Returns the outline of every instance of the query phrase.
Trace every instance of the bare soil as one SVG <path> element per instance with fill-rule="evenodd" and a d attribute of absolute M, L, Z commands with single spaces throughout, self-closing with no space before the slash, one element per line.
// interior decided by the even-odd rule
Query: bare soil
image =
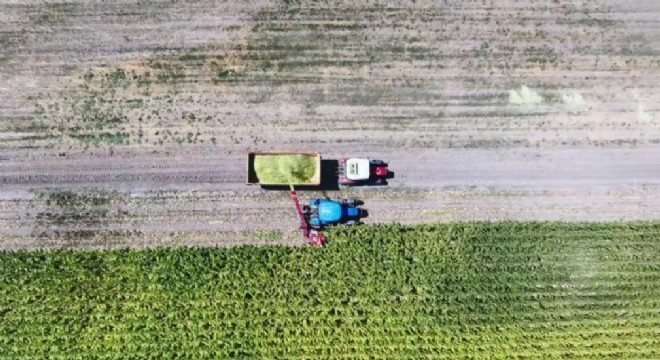
<path fill-rule="evenodd" d="M 303 244 L 296 231 L 297 219 L 288 193 L 246 185 L 246 151 L 273 150 L 319 151 L 326 160 L 351 155 L 387 160 L 395 174 L 387 186 L 326 192 L 331 196 L 363 198 L 370 215 L 366 222 L 419 222 L 465 220 L 637 220 L 660 219 L 660 4 L 656 1 L 529 1 L 361 2 L 349 2 L 263 1 L 218 3 L 209 1 L 71 2 L 34 1 L 4 2 L 0 6 L 0 249 L 157 246 L 167 244 L 222 246 L 261 243 Z M 303 192 L 302 199 L 320 196 L 321 192 Z"/>

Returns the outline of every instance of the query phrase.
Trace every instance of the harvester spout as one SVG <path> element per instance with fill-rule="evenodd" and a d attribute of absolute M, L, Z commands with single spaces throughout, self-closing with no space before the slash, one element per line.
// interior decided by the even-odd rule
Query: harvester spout
<path fill-rule="evenodd" d="M 304 236 L 307 240 L 310 245 L 319 246 L 323 245 L 326 241 L 326 237 L 319 231 L 314 229 L 310 229 L 309 221 L 310 211 L 307 205 L 304 210 L 301 206 L 296 192 L 293 185 L 290 184 L 290 194 L 296 208 L 297 213 L 301 224 L 300 228 Z"/>

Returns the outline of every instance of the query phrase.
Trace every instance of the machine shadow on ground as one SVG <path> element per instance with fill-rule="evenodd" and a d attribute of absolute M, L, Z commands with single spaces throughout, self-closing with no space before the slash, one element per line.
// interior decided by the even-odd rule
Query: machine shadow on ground
<path fill-rule="evenodd" d="M 388 170 L 388 174 L 384 181 L 384 183 L 380 184 L 380 186 L 384 186 L 389 185 L 389 180 L 394 178 L 395 176 L 395 172 Z M 377 184 L 376 186 L 378 186 Z"/>
<path fill-rule="evenodd" d="M 321 181 L 319 185 L 295 185 L 295 191 L 335 191 L 340 189 L 338 182 L 337 171 L 339 164 L 338 160 L 334 159 L 321 159 Z M 290 189 L 288 185 L 260 185 L 263 190 L 289 191 Z"/>

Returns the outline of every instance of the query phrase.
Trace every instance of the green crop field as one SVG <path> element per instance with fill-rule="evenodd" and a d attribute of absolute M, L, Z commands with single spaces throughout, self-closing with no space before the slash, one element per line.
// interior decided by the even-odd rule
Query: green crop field
<path fill-rule="evenodd" d="M 276 358 L 507 359 L 531 358 L 544 359 L 660 358 L 660 222 L 630 223 L 457 223 L 411 226 L 381 225 L 331 231 L 332 243 L 324 248 L 270 246 L 221 248 L 188 248 L 112 251 L 0 252 L 0 358 L 57 358 L 90 359 L 179 358 L 204 359 Z"/>

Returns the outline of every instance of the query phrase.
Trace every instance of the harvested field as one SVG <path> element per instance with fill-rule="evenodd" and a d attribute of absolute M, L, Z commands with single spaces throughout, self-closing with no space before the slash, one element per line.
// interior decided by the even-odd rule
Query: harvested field
<path fill-rule="evenodd" d="M 487 359 L 606 359 L 657 358 L 660 342 L 660 222 L 612 223 L 456 223 L 410 226 L 379 225 L 332 233 L 333 242 L 326 248 L 267 246 L 252 247 L 96 251 L 0 252 L 0 342 L 4 356 L 37 359 L 58 357 L 94 359 L 159 358 L 179 357 L 201 359 L 268 358 Z"/>
<path fill-rule="evenodd" d="M 325 160 L 345 156 L 367 156 L 388 161 L 395 175 L 387 188 L 353 189 L 347 195 L 329 191 L 328 195 L 363 198 L 370 215 L 368 222 L 418 222 L 467 220 L 639 220 L 660 218 L 660 118 L 660 2 L 648 0 L 630 2 L 578 1 L 535 1 L 355 2 L 261 1 L 221 3 L 201 0 L 182 2 L 152 0 L 136 2 L 24 0 L 0 3 L 0 249 L 149 247 L 165 244 L 228 245 L 239 243 L 300 244 L 295 213 L 287 194 L 245 186 L 245 152 L 276 150 L 320 152 Z M 67 193 L 72 202 L 58 202 L 51 194 Z M 321 193 L 301 193 L 303 200 Z"/>

